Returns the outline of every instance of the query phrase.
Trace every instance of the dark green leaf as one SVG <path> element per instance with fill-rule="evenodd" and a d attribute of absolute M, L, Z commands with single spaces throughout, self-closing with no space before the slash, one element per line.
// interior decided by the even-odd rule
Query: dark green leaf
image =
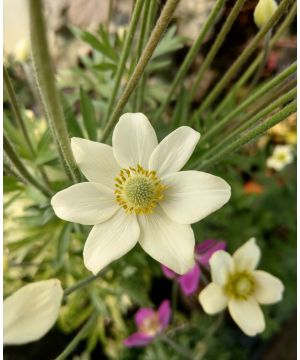
<path fill-rule="evenodd" d="M 87 132 L 90 140 L 97 140 L 97 124 L 94 106 L 90 98 L 82 87 L 80 87 L 80 105 L 84 123 Z"/>

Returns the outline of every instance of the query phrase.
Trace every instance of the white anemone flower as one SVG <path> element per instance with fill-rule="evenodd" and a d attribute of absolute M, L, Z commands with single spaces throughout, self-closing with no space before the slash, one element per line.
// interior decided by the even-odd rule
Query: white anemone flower
<path fill-rule="evenodd" d="M 214 253 L 209 262 L 211 270 L 212 282 L 203 289 L 199 295 L 199 300 L 205 312 L 212 315 L 224 310 L 227 306 L 232 318 L 245 334 L 249 336 L 254 336 L 262 332 L 265 328 L 265 323 L 264 316 L 259 304 L 272 304 L 281 301 L 284 287 L 281 281 L 272 275 L 264 271 L 256 270 L 260 257 L 260 250 L 256 243 L 255 239 L 251 238 L 231 256 L 226 252 L 221 250 Z"/>
<path fill-rule="evenodd" d="M 113 132 L 112 146 L 79 138 L 72 138 L 71 143 L 73 153 L 78 166 L 89 181 L 74 185 L 56 194 L 52 199 L 51 203 L 57 216 L 65 220 L 86 225 L 94 225 L 85 244 L 83 254 L 85 266 L 95 274 L 111 262 L 121 257 L 135 246 L 137 242 L 153 258 L 179 274 L 183 274 L 194 266 L 194 250 L 195 240 L 191 224 L 200 220 L 224 205 L 230 199 L 230 187 L 223 179 L 203 172 L 193 171 L 179 171 L 187 162 L 200 138 L 200 134 L 191 128 L 186 126 L 176 129 L 158 144 L 155 132 L 146 116 L 141 113 L 125 113 L 119 120 Z"/>
<path fill-rule="evenodd" d="M 3 342 L 7 345 L 18 345 L 38 340 L 47 333 L 57 320 L 63 295 L 63 291 L 59 279 L 49 279 L 51 280 L 38 281 L 24 286 L 5 299 L 3 304 L 4 328 L 4 333 Z"/>
<path fill-rule="evenodd" d="M 272 156 L 267 159 L 267 166 L 277 171 L 281 171 L 283 168 L 293 162 L 294 155 L 293 152 L 293 147 L 289 145 L 277 145 L 274 150 Z"/>

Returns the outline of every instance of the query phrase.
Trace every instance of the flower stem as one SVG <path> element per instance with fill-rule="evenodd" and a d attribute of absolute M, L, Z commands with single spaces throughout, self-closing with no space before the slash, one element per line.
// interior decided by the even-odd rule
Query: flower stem
<path fill-rule="evenodd" d="M 80 174 L 79 172 L 71 150 L 70 142 L 65 121 L 62 107 L 57 89 L 56 90 L 54 75 L 47 42 L 46 31 L 42 7 L 41 0 L 30 0 L 29 6 L 30 18 L 30 33 L 32 54 L 32 58 L 37 82 L 45 113 L 47 118 L 55 140 L 58 144 L 59 152 L 62 156 L 63 163 L 65 163 L 72 177 L 73 181 L 80 181 Z"/>
<path fill-rule="evenodd" d="M 64 291 L 64 297 L 66 297 L 70 295 L 70 294 L 87 285 L 95 280 L 101 276 L 103 276 L 106 272 L 108 269 L 106 268 L 102 270 L 95 275 L 92 275 L 76 283 Z"/>
<path fill-rule="evenodd" d="M 172 308 L 172 318 L 174 321 L 175 315 L 175 313 L 177 308 L 178 290 L 178 284 L 176 280 L 173 280 L 172 289 L 172 296 L 171 300 Z"/>
<path fill-rule="evenodd" d="M 217 17 L 224 5 L 225 0 L 217 0 L 213 8 L 193 45 L 190 49 L 183 62 L 176 74 L 175 78 L 170 87 L 167 96 L 155 115 L 156 119 L 160 117 L 173 96 L 176 89 L 178 85 L 182 80 L 191 65 L 197 54 L 208 32 L 211 28 L 215 22 Z M 246 0 L 239 0 L 243 2 Z"/>
<path fill-rule="evenodd" d="M 192 354 L 186 349 L 179 345 L 170 338 L 165 335 L 162 335 L 160 338 L 160 339 L 171 347 L 177 352 L 180 354 L 186 359 L 192 360 L 193 358 Z"/>
<path fill-rule="evenodd" d="M 259 43 L 264 37 L 267 33 L 275 24 L 286 11 L 286 9 L 290 4 L 294 0 L 283 0 L 278 7 L 276 11 L 272 16 L 265 26 L 259 31 L 255 37 L 250 43 L 227 71 L 222 78 L 216 85 L 199 107 L 194 114 L 192 118 L 193 123 L 199 115 L 212 104 L 212 103 L 228 83 L 238 72 L 242 66 L 253 52 L 254 52 Z"/>
<path fill-rule="evenodd" d="M 30 184 L 32 185 L 40 191 L 47 197 L 51 197 L 51 192 L 36 180 L 28 171 L 22 162 L 19 158 L 13 147 L 13 146 L 8 139 L 4 133 L 3 138 L 3 144 L 4 152 L 7 158 L 8 163 L 17 169 L 18 172 L 20 177 L 24 179 L 25 182 Z"/>
<path fill-rule="evenodd" d="M 205 60 L 199 69 L 197 73 L 195 81 L 191 91 L 191 98 L 194 98 L 198 87 L 200 83 L 203 79 L 203 76 L 211 64 L 217 53 L 224 41 L 226 37 L 238 15 L 241 9 L 245 2 L 245 0 L 237 0 L 221 30 L 211 48 L 208 54 L 206 55 Z"/>
<path fill-rule="evenodd" d="M 265 84 L 250 96 L 242 103 L 221 120 L 213 126 L 202 136 L 201 141 L 202 146 L 206 142 L 217 132 L 227 124 L 228 124 L 230 120 L 237 116 L 243 111 L 250 105 L 262 97 L 266 93 L 272 90 L 276 86 L 280 84 L 288 77 L 295 72 L 297 68 L 297 64 L 293 62 L 293 64 L 283 71 L 273 79 Z"/>
<path fill-rule="evenodd" d="M 176 8 L 180 0 L 167 0 L 167 1 L 157 22 L 151 34 L 149 41 L 144 49 L 140 59 L 133 72 L 120 98 L 115 107 L 114 111 L 110 117 L 106 126 L 103 133 L 101 141 L 106 140 L 117 121 L 120 115 L 132 93 L 135 89 L 158 43 L 167 27 Z"/>
<path fill-rule="evenodd" d="M 260 123 L 252 129 L 249 130 L 245 135 L 241 136 L 237 139 L 233 140 L 227 147 L 213 156 L 209 159 L 202 162 L 195 168 L 198 170 L 210 167 L 214 164 L 238 149 L 242 146 L 246 144 L 253 139 L 263 134 L 264 132 L 283 120 L 296 111 L 297 104 L 295 100 L 289 104 L 279 112 Z"/>
<path fill-rule="evenodd" d="M 18 125 L 22 132 L 26 143 L 29 150 L 33 156 L 34 157 L 36 156 L 36 152 L 33 146 L 29 135 L 22 115 L 20 110 L 15 92 L 8 73 L 7 69 L 3 65 L 3 72 L 4 82 L 8 98 L 12 108 L 14 114 L 17 121 Z M 50 192 L 50 183 L 46 173 L 43 169 L 42 166 L 37 166 L 38 169 L 45 183 L 45 185 L 48 189 Z"/>
<path fill-rule="evenodd" d="M 261 111 L 257 113 L 245 122 L 245 120 L 241 121 L 241 126 L 230 132 L 230 136 L 225 138 L 224 140 L 219 143 L 209 151 L 205 152 L 201 160 L 211 157 L 215 153 L 221 149 L 226 147 L 228 145 L 242 133 L 243 131 L 252 126 L 260 119 L 269 114 L 276 109 L 281 106 L 285 104 L 296 97 L 297 91 L 296 87 L 279 98 Z"/>
<path fill-rule="evenodd" d="M 140 15 L 144 1 L 142 0 L 137 0 L 135 5 L 130 24 L 128 31 L 126 35 L 124 46 L 123 46 L 115 77 L 115 81 L 109 101 L 107 108 L 104 124 L 106 123 L 109 117 L 116 100 L 117 94 L 120 87 L 120 83 L 125 69 L 126 67 L 126 63 L 132 43 L 134 35 Z"/>
<path fill-rule="evenodd" d="M 263 52 L 261 52 L 251 64 L 248 68 L 225 97 L 221 102 L 216 108 L 212 114 L 212 118 L 216 118 L 220 114 L 224 108 L 236 93 L 237 93 L 238 89 L 244 85 L 252 75 L 261 62 L 263 57 Z M 291 9 L 288 15 L 279 27 L 275 34 L 272 38 L 270 42 L 270 48 L 271 50 L 277 41 L 283 33 L 290 25 L 296 15 L 297 9 L 297 4 L 295 3 Z"/>
<path fill-rule="evenodd" d="M 97 319 L 97 315 L 95 312 L 89 319 L 64 350 L 59 356 L 54 359 L 57 360 L 63 360 L 67 358 L 76 348 L 80 341 L 85 337 L 92 326 L 93 326 Z"/>

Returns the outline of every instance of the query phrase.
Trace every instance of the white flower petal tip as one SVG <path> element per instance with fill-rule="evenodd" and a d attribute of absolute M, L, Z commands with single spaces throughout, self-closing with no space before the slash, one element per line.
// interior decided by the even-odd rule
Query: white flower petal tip
<path fill-rule="evenodd" d="M 167 186 L 161 206 L 168 216 L 174 221 L 184 224 L 191 224 L 201 220 L 210 214 L 219 209 L 229 201 L 231 194 L 231 188 L 228 183 L 221 178 L 207 173 L 196 171 L 181 171 L 163 177 L 162 182 Z"/>
<path fill-rule="evenodd" d="M 227 307 L 228 302 L 228 298 L 225 295 L 221 287 L 213 283 L 211 283 L 208 285 L 200 292 L 199 297 L 199 301 L 204 311 L 208 314 L 212 315 L 217 313 L 223 310 Z"/>
<path fill-rule="evenodd" d="M 57 320 L 61 303 L 63 296 L 63 291 L 59 279 L 52 279 L 48 280 L 36 282 L 24 286 L 18 290 L 13 294 L 4 300 L 3 308 L 4 318 L 4 344 L 11 345 L 18 345 L 38 340 L 47 333 Z"/>
<path fill-rule="evenodd" d="M 233 319 L 243 332 L 248 336 L 252 337 L 263 332 L 265 328 L 265 322 L 263 312 L 258 304 L 255 299 L 251 298 L 245 301 L 230 299 L 228 306 L 231 315 Z"/>
<path fill-rule="evenodd" d="M 83 254 L 85 267 L 95 275 L 107 265 L 129 252 L 136 244 L 140 235 L 140 231 L 136 216 L 124 215 L 123 209 L 120 209 L 113 217 L 106 221 L 93 227 L 85 244 Z"/>
<path fill-rule="evenodd" d="M 212 281 L 220 286 L 224 286 L 227 282 L 229 276 L 234 270 L 234 264 L 231 256 L 226 252 L 222 250 L 219 250 L 214 253 L 210 259 L 209 262 L 211 270 Z"/>
<path fill-rule="evenodd" d="M 125 113 L 120 118 L 114 130 L 112 139 L 114 155 L 120 165 L 121 166 L 127 168 L 130 166 L 134 167 L 138 165 L 142 166 L 143 168 L 147 168 L 149 159 L 151 154 L 158 144 L 156 134 L 151 124 L 146 116 L 142 113 Z"/>
<path fill-rule="evenodd" d="M 254 270 L 257 266 L 260 260 L 261 254 L 261 253 L 260 249 L 256 243 L 256 238 L 252 238 L 249 240 L 243 245 L 234 252 L 233 257 L 232 255 L 235 265 L 235 267 L 240 270 Z"/>
<path fill-rule="evenodd" d="M 271 304 L 276 303 L 282 300 L 284 290 L 284 286 L 280 279 L 264 271 L 257 270 L 253 272 L 256 286 L 255 287 L 255 293 L 254 295 L 259 304 Z"/>
<path fill-rule="evenodd" d="M 179 171 L 186 163 L 189 159 L 193 152 L 200 138 L 200 133 L 191 128 L 186 126 L 182 126 L 175 130 L 163 139 L 156 148 L 151 155 L 149 162 L 149 169 L 153 169 L 157 171 L 160 177 Z"/>
<path fill-rule="evenodd" d="M 78 223 L 85 225 L 94 225 L 105 221 L 111 217 L 118 209 L 112 189 L 97 183 L 87 182 L 85 183 L 79 183 L 57 193 L 51 198 L 51 204 L 56 215 L 60 218 L 67 221 Z"/>

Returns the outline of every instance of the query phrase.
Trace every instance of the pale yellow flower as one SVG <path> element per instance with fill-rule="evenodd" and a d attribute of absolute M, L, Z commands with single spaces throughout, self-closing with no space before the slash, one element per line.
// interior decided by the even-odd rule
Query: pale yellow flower
<path fill-rule="evenodd" d="M 245 334 L 249 336 L 254 336 L 265 329 L 265 323 L 264 316 L 259 304 L 272 304 L 281 300 L 284 287 L 281 281 L 272 275 L 264 271 L 256 270 L 260 257 L 260 250 L 256 243 L 254 238 L 252 238 L 234 252 L 233 256 L 222 250 L 214 253 L 209 262 L 211 270 L 212 282 L 203 289 L 199 295 L 199 300 L 205 312 L 209 314 L 214 314 L 224 310 L 227 306 L 233 319 Z"/>
<path fill-rule="evenodd" d="M 278 6 L 275 0 L 259 0 L 254 12 L 254 20 L 256 24 L 259 28 L 263 27 L 270 19 L 277 9 Z"/>
<path fill-rule="evenodd" d="M 277 171 L 281 171 L 284 167 L 293 162 L 294 154 L 293 147 L 289 145 L 277 145 L 274 150 L 272 156 L 267 159 L 267 166 Z"/>

